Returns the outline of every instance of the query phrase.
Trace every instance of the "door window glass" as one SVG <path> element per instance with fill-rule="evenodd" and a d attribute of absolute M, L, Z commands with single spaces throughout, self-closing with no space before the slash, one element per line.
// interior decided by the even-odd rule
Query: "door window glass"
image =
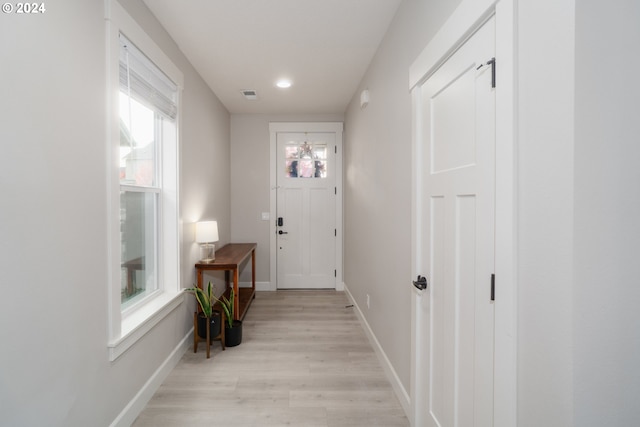
<path fill-rule="evenodd" d="M 312 142 L 306 141 L 301 144 L 295 141 L 290 141 L 285 148 L 285 176 L 288 178 L 327 178 L 327 146 L 326 142 Z"/>

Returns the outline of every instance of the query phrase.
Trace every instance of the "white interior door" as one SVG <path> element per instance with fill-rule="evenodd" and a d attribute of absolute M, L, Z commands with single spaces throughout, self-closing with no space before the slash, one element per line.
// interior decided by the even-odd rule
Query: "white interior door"
<path fill-rule="evenodd" d="M 276 213 L 277 289 L 301 289 L 336 288 L 336 244 L 337 240 L 336 217 L 336 173 L 337 169 L 336 154 L 336 133 L 328 132 L 278 132 L 276 138 L 277 208 Z"/>
<path fill-rule="evenodd" d="M 495 190 L 495 90 L 492 86 L 492 59 L 495 54 L 495 19 L 491 18 L 422 84 L 413 89 L 417 146 L 417 191 L 416 216 L 417 233 L 415 266 L 418 273 L 428 278 L 426 290 L 415 290 L 416 396 L 416 426 L 493 426 L 494 312 L 491 281 L 494 270 Z"/>

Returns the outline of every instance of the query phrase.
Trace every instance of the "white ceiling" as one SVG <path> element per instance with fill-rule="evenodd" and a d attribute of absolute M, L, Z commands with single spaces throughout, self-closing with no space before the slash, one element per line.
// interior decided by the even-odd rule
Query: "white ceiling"
<path fill-rule="evenodd" d="M 143 0 L 169 33 L 189 60 L 225 106 L 232 114 L 251 113 L 343 113 L 357 88 L 394 15 L 401 0 Z M 276 80 L 285 77 L 294 83 L 291 88 L 285 90 L 275 87 Z M 248 89 L 257 90 L 258 99 L 253 101 L 246 100 L 240 91 Z"/>

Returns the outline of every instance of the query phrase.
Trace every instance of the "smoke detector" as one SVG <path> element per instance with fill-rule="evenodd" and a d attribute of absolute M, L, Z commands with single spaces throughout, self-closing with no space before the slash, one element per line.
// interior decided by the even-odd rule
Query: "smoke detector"
<path fill-rule="evenodd" d="M 249 100 L 256 100 L 257 98 L 257 92 L 254 90 L 241 90 L 241 92 L 246 99 Z"/>

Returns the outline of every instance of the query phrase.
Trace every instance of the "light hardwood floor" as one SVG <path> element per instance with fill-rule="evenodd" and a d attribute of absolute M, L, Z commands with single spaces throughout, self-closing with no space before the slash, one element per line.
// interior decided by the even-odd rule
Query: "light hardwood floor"
<path fill-rule="evenodd" d="M 212 346 L 212 358 L 206 359 L 204 344 L 200 344 L 196 355 L 190 348 L 137 419 L 133 426 L 328 426 L 409 426 L 408 421 L 353 311 L 344 292 L 330 291 L 278 291 L 274 292 L 258 292 L 245 318 L 242 345 L 222 351 L 218 342 Z"/>

